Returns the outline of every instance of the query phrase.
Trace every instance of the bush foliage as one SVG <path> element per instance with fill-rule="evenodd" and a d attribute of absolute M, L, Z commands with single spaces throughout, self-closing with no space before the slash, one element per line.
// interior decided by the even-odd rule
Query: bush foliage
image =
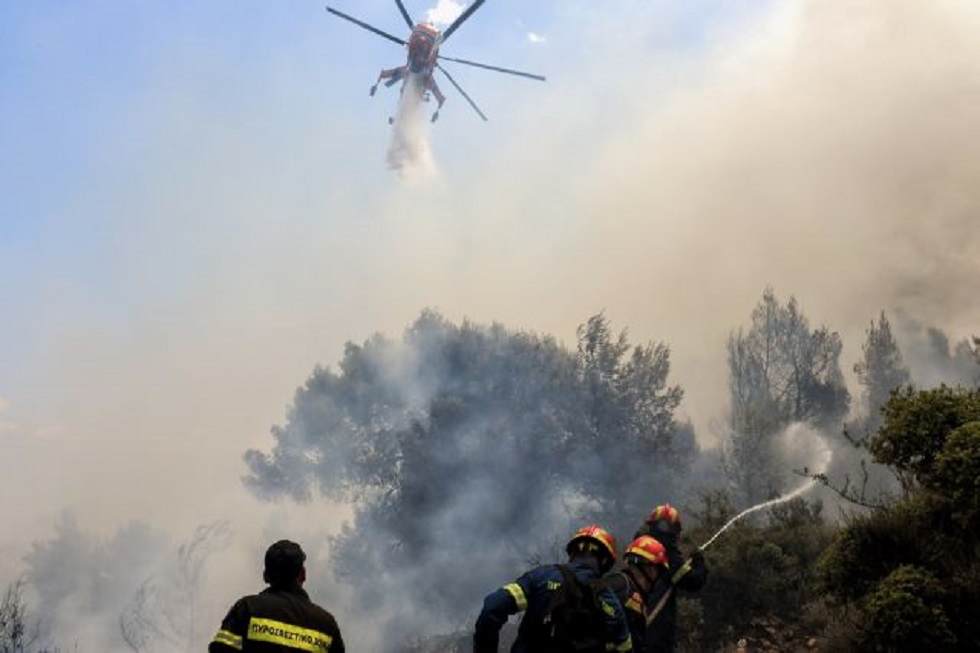
<path fill-rule="evenodd" d="M 977 516 L 980 512 L 980 390 L 943 387 L 918 392 L 910 388 L 895 393 L 884 407 L 885 422 L 869 444 L 878 461 L 890 465 L 902 476 L 906 495 L 892 504 L 855 518 L 845 525 L 819 563 L 821 584 L 842 610 L 857 611 L 862 617 L 851 635 L 854 650 L 899 651 L 929 648 L 954 651 L 976 650 L 980 644 L 980 621 L 976 614 L 980 599 Z"/>

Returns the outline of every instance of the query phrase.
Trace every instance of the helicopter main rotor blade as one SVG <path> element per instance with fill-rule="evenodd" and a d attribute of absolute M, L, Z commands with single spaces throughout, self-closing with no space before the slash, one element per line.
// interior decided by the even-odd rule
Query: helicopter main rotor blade
<path fill-rule="evenodd" d="M 466 99 L 471 106 L 484 121 L 488 121 L 488 119 L 475 103 L 454 79 L 442 66 L 437 63 L 436 66 L 447 78 L 461 95 Z"/>
<path fill-rule="evenodd" d="M 451 61 L 458 63 L 481 68 L 528 78 L 541 81 L 546 81 L 546 77 L 539 75 L 500 67 L 483 64 L 471 61 L 465 60 L 439 55 L 439 59 Z"/>
<path fill-rule="evenodd" d="M 385 38 L 401 45 L 405 45 L 407 43 L 402 39 L 397 37 L 379 29 L 344 13 L 327 6 L 326 10 L 330 13 L 349 21 L 367 30 Z"/>
<path fill-rule="evenodd" d="M 414 27 L 414 22 L 410 15 L 407 11 L 402 2 L 402 0 L 395 0 L 400 12 L 404 19 L 410 29 Z"/>
<path fill-rule="evenodd" d="M 472 4 L 442 32 L 442 41 L 444 41 L 464 22 L 486 1 L 484 0 L 477 0 Z"/>

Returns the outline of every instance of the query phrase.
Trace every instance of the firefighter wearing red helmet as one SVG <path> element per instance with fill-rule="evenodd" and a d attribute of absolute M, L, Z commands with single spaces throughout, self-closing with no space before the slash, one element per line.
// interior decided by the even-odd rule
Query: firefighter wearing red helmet
<path fill-rule="evenodd" d="M 624 564 L 622 568 L 607 575 L 606 581 L 617 593 L 625 607 L 632 640 L 636 651 L 641 651 L 646 632 L 647 614 L 654 608 L 650 600 L 658 583 L 665 583 L 669 575 L 669 563 L 666 549 L 659 541 L 649 535 L 643 535 L 634 539 L 623 555 Z"/>
<path fill-rule="evenodd" d="M 627 652 L 634 651 L 624 609 L 618 597 L 611 589 L 599 586 L 597 582 L 616 562 L 616 546 L 613 536 L 600 526 L 590 525 L 576 531 L 566 545 L 567 563 L 544 565 L 531 569 L 512 582 L 501 587 L 487 595 L 475 626 L 473 653 L 497 653 L 499 644 L 499 632 L 510 616 L 521 612 L 525 613 L 518 628 L 517 638 L 511 648 L 511 653 L 563 653 L 548 638 L 550 611 L 555 603 L 555 596 L 570 590 L 570 586 L 589 585 L 596 588 L 596 609 L 601 611 L 601 622 L 596 628 L 602 632 L 591 633 L 601 650 Z"/>
<path fill-rule="evenodd" d="M 600 526 L 591 525 L 581 528 L 575 532 L 566 546 L 566 553 L 571 557 L 589 555 L 596 557 L 600 568 L 600 573 L 604 573 L 610 569 L 616 560 L 615 543 L 613 536 Z"/>
<path fill-rule="evenodd" d="M 668 565 L 672 571 L 665 581 L 658 584 L 647 600 L 648 623 L 642 647 L 637 646 L 637 650 L 646 653 L 671 653 L 676 650 L 677 610 L 676 602 L 678 590 L 699 591 L 707 581 L 708 571 L 702 552 L 697 549 L 686 563 L 679 544 L 682 529 L 680 512 L 675 506 L 665 503 L 654 507 L 636 532 L 636 536 L 649 535 L 659 541 L 666 550 Z"/>

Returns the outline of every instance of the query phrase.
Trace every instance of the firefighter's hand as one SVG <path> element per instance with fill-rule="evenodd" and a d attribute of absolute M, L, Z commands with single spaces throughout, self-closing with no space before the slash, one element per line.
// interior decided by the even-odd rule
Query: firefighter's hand
<path fill-rule="evenodd" d="M 703 552 L 699 548 L 692 553 L 690 560 L 692 569 L 701 569 L 705 567 L 705 561 Z"/>

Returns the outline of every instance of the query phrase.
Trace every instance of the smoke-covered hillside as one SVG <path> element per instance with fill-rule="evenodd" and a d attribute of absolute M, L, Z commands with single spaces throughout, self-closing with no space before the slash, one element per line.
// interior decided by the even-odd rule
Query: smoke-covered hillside
<path fill-rule="evenodd" d="M 462 627 L 474 619 L 482 594 L 532 559 L 548 560 L 561 550 L 563 537 L 584 522 L 601 521 L 624 535 L 643 514 L 652 496 L 676 496 L 696 453 L 691 431 L 675 426 L 672 415 L 682 393 L 668 384 L 669 358 L 664 345 L 632 346 L 599 315 L 581 327 L 578 351 L 569 351 L 548 337 L 509 331 L 503 326 L 451 325 L 438 315 L 425 312 L 396 343 L 377 337 L 360 346 L 349 345 L 336 373 L 318 369 L 297 395 L 286 424 L 273 430 L 275 445 L 269 456 L 251 450 L 249 486 L 263 496 L 290 495 L 300 499 L 343 498 L 355 501 L 355 519 L 333 543 L 334 571 L 356 590 L 355 612 L 387 627 L 386 642 L 434 629 Z"/>
<path fill-rule="evenodd" d="M 357 345 L 349 342 L 337 367 L 317 367 L 296 394 L 282 425 L 272 427 L 271 449 L 245 452 L 249 471 L 244 486 L 260 499 L 347 505 L 351 517 L 328 538 L 323 531 L 305 543 L 312 553 L 310 587 L 327 599 L 350 630 L 350 641 L 372 650 L 398 651 L 409 640 L 426 649 L 441 637 L 469 630 L 484 594 L 529 565 L 561 558 L 564 538 L 580 524 L 600 522 L 624 542 L 654 502 L 668 501 L 694 512 L 710 494 L 725 493 L 740 509 L 774 496 L 798 496 L 813 485 L 800 473 L 823 474 L 839 487 L 858 470 L 861 457 L 842 434 L 866 430 L 884 401 L 869 391 L 898 377 L 904 383 L 945 368 L 944 382 L 963 383 L 956 370 L 980 373 L 977 343 L 961 342 L 954 351 L 935 349 L 926 370 L 908 368 L 884 314 L 870 322 L 852 415 L 838 360 L 837 333 L 811 325 L 792 298 L 785 302 L 767 289 L 746 326 L 733 330 L 729 343 L 729 382 L 733 392 L 725 446 L 701 450 L 692 426 L 674 418 L 683 390 L 670 382 L 669 348 L 660 342 L 636 346 L 601 313 L 580 324 L 575 348 L 565 347 L 549 336 L 508 329 L 503 325 L 454 324 L 428 309 L 396 341 L 378 334 Z M 227 522 L 203 525 L 175 550 L 165 535 L 135 522 L 105 541 L 83 532 L 71 514 L 64 515 L 53 540 L 36 542 L 27 562 L 26 586 L 37 599 L 31 623 L 39 643 L 98 642 L 99 648 L 168 651 L 204 644 L 215 616 L 214 567 L 235 537 Z M 859 496 L 870 501 L 894 491 L 894 478 L 879 473 Z M 941 332 L 932 328 L 932 343 L 945 341 Z M 250 542 L 255 561 L 263 543 Z M 767 353 L 763 343 L 780 342 Z"/>

